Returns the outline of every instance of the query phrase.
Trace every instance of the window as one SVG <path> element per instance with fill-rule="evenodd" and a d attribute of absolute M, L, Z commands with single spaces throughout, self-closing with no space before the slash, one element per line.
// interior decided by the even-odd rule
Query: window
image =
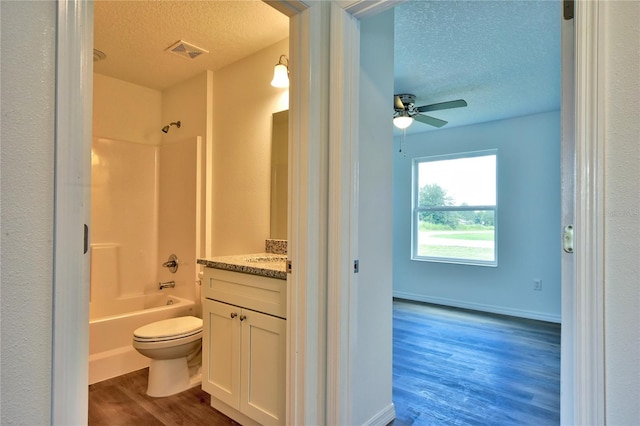
<path fill-rule="evenodd" d="M 496 178 L 497 150 L 464 153 L 444 156 L 417 158 L 413 160 L 413 181 L 412 260 L 443 262 L 491 266 L 497 266 L 497 215 Z"/>

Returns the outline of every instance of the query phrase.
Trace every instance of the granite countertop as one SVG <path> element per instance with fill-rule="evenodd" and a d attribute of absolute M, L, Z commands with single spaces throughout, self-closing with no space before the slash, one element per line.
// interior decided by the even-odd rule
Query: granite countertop
<path fill-rule="evenodd" d="M 206 258 L 197 259 L 197 263 L 206 267 L 226 270 L 257 275 L 286 280 L 286 254 L 262 253 Z"/>

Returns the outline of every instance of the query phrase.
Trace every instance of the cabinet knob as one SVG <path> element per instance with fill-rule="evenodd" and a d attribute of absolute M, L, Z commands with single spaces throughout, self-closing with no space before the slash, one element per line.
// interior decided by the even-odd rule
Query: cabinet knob
<path fill-rule="evenodd" d="M 237 317 L 238 314 L 236 312 L 232 312 L 230 315 L 231 319 L 235 319 L 233 318 Z"/>
<path fill-rule="evenodd" d="M 240 321 L 243 321 L 247 318 L 246 315 L 241 315 L 240 317 Z"/>

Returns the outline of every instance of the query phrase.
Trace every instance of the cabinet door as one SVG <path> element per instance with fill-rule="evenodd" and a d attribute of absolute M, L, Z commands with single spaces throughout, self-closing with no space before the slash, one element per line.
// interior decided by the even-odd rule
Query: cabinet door
<path fill-rule="evenodd" d="M 203 354 L 202 377 L 202 388 L 214 397 L 234 408 L 239 409 L 240 395 L 240 362 L 241 324 L 239 320 L 241 308 L 204 298 L 203 303 Z"/>
<path fill-rule="evenodd" d="M 249 310 L 243 308 L 242 315 L 242 348 L 241 389 L 240 411 L 263 425 L 275 425 L 284 424 L 285 419 L 286 339 L 286 320 Z"/>

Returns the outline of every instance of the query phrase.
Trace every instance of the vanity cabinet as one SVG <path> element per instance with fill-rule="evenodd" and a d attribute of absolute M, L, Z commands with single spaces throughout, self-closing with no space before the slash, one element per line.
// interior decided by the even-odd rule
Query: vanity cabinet
<path fill-rule="evenodd" d="M 245 425 L 245 416 L 261 425 L 284 425 L 285 413 L 286 343 L 286 281 L 242 273 L 206 268 L 203 286 L 203 363 L 202 388 L 212 396 L 212 406 Z M 241 417 L 236 416 L 226 408 L 239 411 Z"/>

